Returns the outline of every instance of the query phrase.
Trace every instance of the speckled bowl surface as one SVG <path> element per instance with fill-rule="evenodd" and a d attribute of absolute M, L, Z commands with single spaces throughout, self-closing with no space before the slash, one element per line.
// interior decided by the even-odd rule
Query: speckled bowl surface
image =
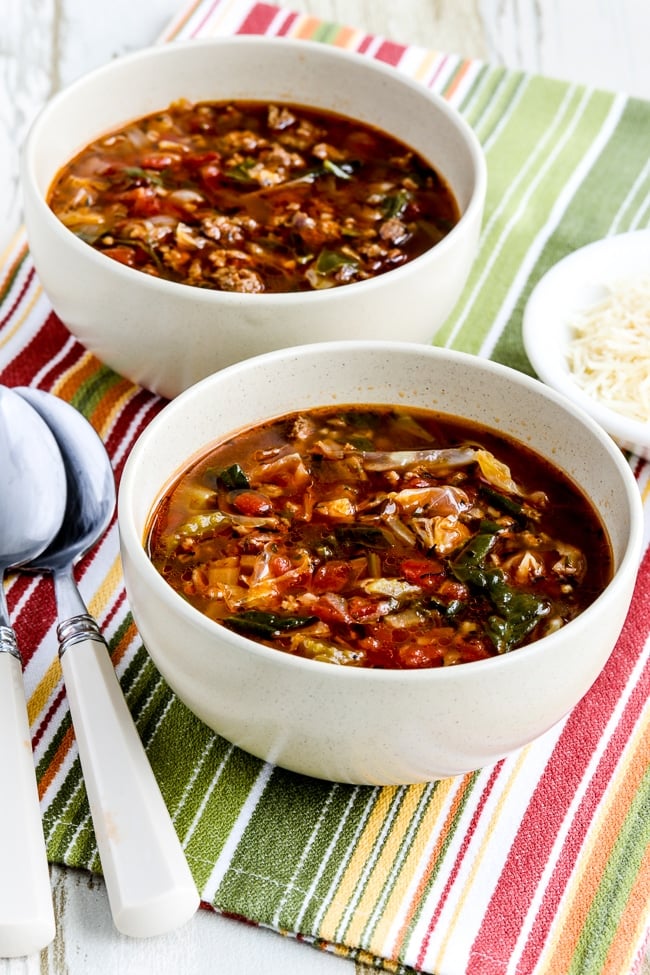
<path fill-rule="evenodd" d="M 486 191 L 486 164 L 478 139 L 459 113 L 439 96 L 374 59 L 315 42 L 249 36 L 172 43 L 127 55 L 80 79 L 50 101 L 31 128 L 22 155 L 21 177 L 30 250 L 41 281 L 55 312 L 85 346 L 122 375 L 169 398 L 215 370 L 255 354 L 307 342 L 356 339 L 394 339 L 428 343 L 451 312 L 463 288 L 475 256 Z M 165 107 L 182 96 L 193 101 L 239 99 L 296 103 L 326 109 L 366 121 L 396 136 L 424 156 L 448 182 L 461 210 L 461 220 L 441 242 L 413 261 L 373 279 L 327 290 L 289 294 L 245 294 L 214 291 L 160 279 L 119 264 L 79 240 L 53 215 L 46 203 L 47 189 L 62 166 L 93 139 L 136 118 Z"/>
<path fill-rule="evenodd" d="M 641 551 L 642 511 L 637 485 L 621 452 L 596 423 L 543 383 L 497 364 L 461 353 L 409 343 L 350 342 L 317 344 L 267 354 L 232 366 L 198 383 L 167 406 L 142 435 L 127 460 L 120 487 L 118 513 L 127 594 L 141 637 L 159 669 L 180 698 L 207 724 L 234 743 L 260 757 L 302 773 L 344 782 L 392 784 L 430 780 L 480 768 L 523 746 L 556 724 L 586 693 L 611 654 L 629 606 Z M 210 621 L 174 592 L 151 565 L 142 544 L 149 514 L 169 481 L 208 445 L 243 427 L 298 409 L 352 403 L 394 404 L 428 408 L 476 420 L 525 442 L 560 466 L 581 486 L 599 510 L 610 537 L 615 559 L 615 576 L 604 592 L 585 612 L 561 630 L 529 646 L 496 658 L 453 667 L 413 672 L 346 668 L 295 657 L 257 644 Z"/>

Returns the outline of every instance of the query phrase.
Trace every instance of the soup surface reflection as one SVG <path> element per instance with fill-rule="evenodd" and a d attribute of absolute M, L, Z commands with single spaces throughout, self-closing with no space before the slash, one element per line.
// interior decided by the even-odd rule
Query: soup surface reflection
<path fill-rule="evenodd" d="M 601 521 L 586 498 L 562 472 L 527 448 L 492 431 L 447 415 L 389 407 L 357 406 L 320 409 L 293 414 L 239 433 L 211 449 L 178 478 L 153 513 L 145 542 L 154 565 L 172 587 L 200 611 L 222 625 L 280 651 L 335 664 L 376 668 L 426 668 L 462 664 L 512 651 L 567 624 L 596 598 L 612 576 L 612 555 Z"/>

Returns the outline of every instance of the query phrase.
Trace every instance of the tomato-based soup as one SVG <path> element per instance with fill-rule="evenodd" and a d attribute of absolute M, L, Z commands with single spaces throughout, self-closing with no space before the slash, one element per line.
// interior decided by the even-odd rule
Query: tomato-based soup
<path fill-rule="evenodd" d="M 459 220 L 459 207 L 447 184 L 423 158 L 395 138 L 367 124 L 331 113 L 302 107 L 251 102 L 223 103 L 177 101 L 163 111 L 142 118 L 91 143 L 59 173 L 48 194 L 49 207 L 70 230 L 105 255 L 148 274 L 203 288 L 247 293 L 309 291 L 365 280 L 406 263 L 435 245 Z"/>
<path fill-rule="evenodd" d="M 201 612 L 230 629 L 285 652 L 330 663 L 375 668 L 429 668 L 475 661 L 516 649 L 564 626 L 596 598 L 612 576 L 612 555 L 603 524 L 586 498 L 563 473 L 527 448 L 496 433 L 445 415 L 372 406 L 316 410 L 287 416 L 243 432 L 214 447 L 179 477 L 154 511 L 147 534 L 147 550 L 156 568 L 173 588 Z"/>

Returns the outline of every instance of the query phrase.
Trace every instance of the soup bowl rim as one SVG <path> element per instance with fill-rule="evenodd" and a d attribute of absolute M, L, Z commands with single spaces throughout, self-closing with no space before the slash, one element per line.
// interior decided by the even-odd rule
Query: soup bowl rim
<path fill-rule="evenodd" d="M 626 587 L 630 573 L 636 574 L 641 554 L 644 524 L 642 502 L 634 476 L 623 454 L 613 440 L 592 417 L 563 394 L 535 378 L 501 363 L 462 351 L 403 342 L 352 340 L 348 342 L 325 342 L 272 351 L 233 364 L 199 381 L 175 398 L 153 419 L 132 450 L 125 467 L 119 491 L 118 505 L 120 532 L 129 547 L 131 557 L 156 594 L 186 620 L 189 627 L 204 629 L 217 641 L 223 641 L 248 653 L 275 663 L 279 668 L 318 669 L 319 677 L 332 681 L 361 681 L 380 684 L 401 681 L 457 682 L 470 673 L 477 675 L 482 671 L 523 666 L 530 657 L 543 655 L 558 643 L 565 641 L 567 630 L 578 636 L 580 629 L 586 629 L 603 602 L 615 599 L 617 591 Z M 614 563 L 611 579 L 594 601 L 561 629 L 509 652 L 454 667 L 437 667 L 410 669 L 383 669 L 364 667 L 338 667 L 326 662 L 299 657 L 262 644 L 235 632 L 208 617 L 189 603 L 165 581 L 151 561 L 146 551 L 147 525 L 156 506 L 166 490 L 181 472 L 208 448 L 209 444 L 187 457 L 187 462 L 169 476 L 149 505 L 149 514 L 137 546 L 132 504 L 137 485 L 134 474 L 146 443 L 163 429 L 170 410 L 191 410 L 193 399 L 201 399 L 204 391 L 214 384 L 222 373 L 248 372 L 259 361 L 283 360 L 287 355 L 300 357 L 313 351 L 322 356 L 371 347 L 386 354 L 406 352 L 410 355 L 431 355 L 467 364 L 509 379 L 560 407 L 582 425 L 605 449 L 625 485 L 627 506 L 630 517 L 629 530 L 620 560 Z M 236 427 L 218 436 L 215 442 L 223 441 L 242 429 Z M 355 405 L 352 400 L 340 406 Z M 274 419 L 271 415 L 258 422 Z M 576 640 L 576 653 L 581 652 Z"/>

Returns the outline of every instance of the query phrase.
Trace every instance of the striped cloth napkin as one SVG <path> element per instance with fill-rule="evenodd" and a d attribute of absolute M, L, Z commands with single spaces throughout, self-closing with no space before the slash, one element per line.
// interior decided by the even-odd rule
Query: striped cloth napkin
<path fill-rule="evenodd" d="M 422 971 L 436 975 L 595 975 L 640 972 L 650 928 L 650 549 L 645 553 L 629 618 L 609 663 L 595 686 L 560 725 L 509 759 L 470 775 L 409 787 L 355 787 L 312 780 L 266 765 L 214 735 L 179 702 L 157 672 L 137 636 L 122 585 L 116 524 L 77 569 L 82 594 L 103 628 L 126 696 L 206 905 L 311 942 L 315 945 L 392 972 Z M 459 304 L 436 341 L 530 371 L 521 343 L 521 312 L 535 282 L 562 255 L 595 238 L 649 224 L 650 206 L 650 104 L 390 41 L 249 0 L 198 0 L 183 10 L 163 40 L 240 32 L 281 34 L 337 44 L 385 61 L 444 95 L 466 116 L 484 145 L 489 167 L 488 198 L 479 258 Z M 0 383 L 37 385 L 70 401 L 89 418 L 107 444 L 117 478 L 137 436 L 164 404 L 120 377 L 83 350 L 53 313 L 35 275 L 22 232 L 0 263 Z M 49 580 L 17 576 L 8 584 L 9 603 L 24 656 L 29 711 L 49 857 L 54 862 L 101 871 L 56 652 L 54 596 Z M 650 516 L 650 464 L 628 457 Z"/>

